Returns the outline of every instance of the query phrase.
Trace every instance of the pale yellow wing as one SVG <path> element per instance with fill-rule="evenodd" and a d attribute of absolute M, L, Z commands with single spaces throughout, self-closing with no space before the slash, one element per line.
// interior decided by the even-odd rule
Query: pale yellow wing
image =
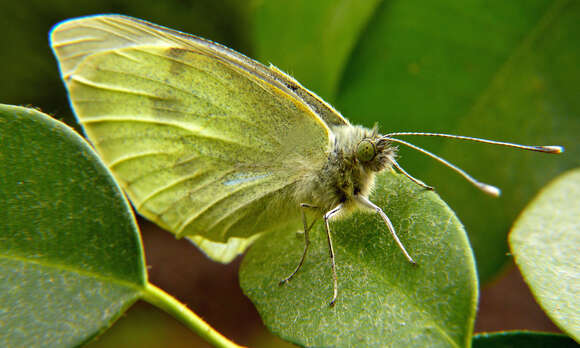
<path fill-rule="evenodd" d="M 207 54 L 252 73 L 289 94 L 293 95 L 313 109 L 320 118 L 328 125 L 348 125 L 349 123 L 338 111 L 315 94 L 302 86 L 299 82 L 274 66 L 267 67 L 237 52 L 217 43 L 195 36 L 177 31 L 134 18 L 117 15 L 104 15 L 80 18 L 61 23 L 58 27 L 57 38 L 52 34 L 53 46 L 57 45 L 61 56 L 59 60 L 62 76 L 66 78 L 86 56 L 94 54 L 98 52 L 125 47 L 146 45 L 187 48 Z M 60 41 L 55 43 L 55 39 Z"/>
<path fill-rule="evenodd" d="M 74 110 L 87 135 L 103 159 L 124 187 L 133 204 L 140 213 L 180 237 L 187 236 L 215 260 L 227 262 L 245 249 L 259 234 L 296 220 L 299 209 L 293 199 L 293 186 L 307 168 L 320 167 L 324 163 L 330 140 L 329 130 L 313 106 L 288 89 L 287 85 L 265 73 L 271 70 L 248 58 L 216 44 L 128 17 L 116 16 L 93 16 L 65 22 L 52 29 L 51 40 Z"/>
<path fill-rule="evenodd" d="M 280 82 L 291 91 L 300 99 L 311 107 L 315 111 L 318 116 L 322 118 L 327 125 L 350 125 L 347 119 L 342 116 L 339 112 L 313 92 L 305 88 L 296 80 L 281 70 L 270 64 L 270 76 L 275 80 Z"/>

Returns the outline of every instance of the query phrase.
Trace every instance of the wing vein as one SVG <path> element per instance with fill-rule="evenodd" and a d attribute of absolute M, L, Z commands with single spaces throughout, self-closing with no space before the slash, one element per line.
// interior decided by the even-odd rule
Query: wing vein
<path fill-rule="evenodd" d="M 105 122 L 130 122 L 161 125 L 183 130 L 191 134 L 188 135 L 229 144 L 232 145 L 244 147 L 252 150 L 252 152 L 256 152 L 258 150 L 254 146 L 234 141 L 234 140 L 225 136 L 219 136 L 201 133 L 198 129 L 192 129 L 177 123 L 165 121 L 164 120 L 142 119 L 131 117 L 125 117 L 128 115 L 116 116 L 107 115 L 104 117 L 94 117 L 80 121 L 83 125 Z M 96 145 L 102 145 L 108 141 L 121 139 L 112 137 L 104 140 L 92 142 Z M 183 135 L 177 135 L 172 137 L 160 137 L 158 138 L 179 139 L 183 138 Z M 260 149 L 261 152 L 274 154 L 274 151 L 267 151 L 267 149 Z M 136 136 L 134 137 L 121 137 L 122 139 L 141 138 L 141 136 Z"/>
<path fill-rule="evenodd" d="M 233 194 L 248 189 L 248 188 L 264 184 L 269 180 L 264 180 L 262 181 L 255 181 L 241 187 L 232 191 L 227 192 L 227 195 L 223 195 L 220 197 L 207 204 L 204 208 L 193 214 L 181 224 L 181 226 L 176 230 L 177 235 L 181 235 L 182 232 L 190 223 L 204 215 L 210 209 L 219 203 L 228 198 Z"/>
<path fill-rule="evenodd" d="M 85 43 L 87 42 L 91 42 L 102 41 L 102 39 L 94 37 L 90 37 L 86 36 L 88 37 L 79 37 L 75 39 L 63 41 L 60 41 L 56 43 L 55 44 L 54 40 L 52 46 L 55 48 L 61 48 L 72 45 Z"/>
<path fill-rule="evenodd" d="M 156 55 L 165 59 L 168 59 L 185 66 L 204 73 L 208 75 L 213 77 L 216 82 L 222 82 L 213 75 L 211 75 L 207 72 L 185 61 L 178 59 L 174 57 L 163 56 L 159 54 L 147 51 L 148 54 Z M 263 78 L 252 73 L 246 69 L 237 65 L 233 65 L 239 69 L 261 80 L 269 85 L 275 89 L 289 93 L 293 96 L 296 97 L 295 93 L 291 93 L 285 88 L 281 85 L 279 83 L 273 84 L 272 81 L 268 81 Z M 280 96 L 275 94 L 269 89 L 259 84 L 254 84 L 267 93 L 277 101 L 279 105 L 288 111 L 293 112 L 286 103 L 279 102 Z M 223 64 L 227 67 L 227 62 L 222 59 L 212 56 L 212 57 Z M 301 103 L 309 112 L 314 113 L 311 107 L 307 104 Z M 198 50 L 199 54 L 204 55 L 204 53 Z"/>
<path fill-rule="evenodd" d="M 138 210 L 142 208 L 145 204 L 156 196 L 157 196 L 180 184 L 199 177 L 208 173 L 201 171 L 197 171 L 191 175 L 181 177 L 158 189 L 151 192 L 146 196 L 143 199 L 138 205 L 137 208 Z"/>
<path fill-rule="evenodd" d="M 134 184 L 134 183 L 147 177 L 165 171 L 177 168 L 177 167 L 188 163 L 193 161 L 197 159 L 203 158 L 205 156 L 191 156 L 185 160 L 177 162 L 171 165 L 171 166 L 159 168 L 155 170 L 148 172 L 145 173 L 131 180 L 126 182 L 127 186 L 130 186 Z"/>
<path fill-rule="evenodd" d="M 117 166 L 121 164 L 135 160 L 143 159 L 143 158 L 156 156 L 161 155 L 167 155 L 176 154 L 170 152 L 152 151 L 154 152 L 136 153 L 130 153 L 116 159 L 107 164 L 110 169 L 114 169 Z"/>
<path fill-rule="evenodd" d="M 71 80 L 73 80 L 88 87 L 103 90 L 120 93 L 125 93 L 154 99 L 167 101 L 171 101 L 171 99 L 160 97 L 159 95 L 151 94 L 145 91 L 133 90 L 127 88 L 123 88 L 116 86 L 99 83 L 90 80 L 82 77 L 78 75 L 71 75 Z"/>
<path fill-rule="evenodd" d="M 251 201 L 247 201 L 233 209 L 230 210 L 223 215 L 219 218 L 215 220 L 212 224 L 207 227 L 208 231 L 212 229 L 227 218 L 233 214 L 246 207 L 252 204 L 256 201 L 273 192 L 279 191 L 292 184 L 293 183 L 288 183 L 276 189 L 270 190 L 271 191 L 266 191 L 261 195 L 259 197 L 255 198 Z M 223 232 L 222 239 L 227 235 L 227 230 L 229 230 L 233 224 L 242 219 L 236 219 L 234 223 L 230 224 Z M 263 214 L 265 210 L 262 210 L 259 214 Z M 258 220 L 259 216 L 255 219 Z M 225 200 L 228 197 L 224 197 Z M 201 217 L 203 215 L 203 214 L 199 216 Z M 243 188 L 247 188 L 247 186 Z"/>
<path fill-rule="evenodd" d="M 135 77 L 138 78 L 155 83 L 161 86 L 165 86 L 182 92 L 199 100 L 205 101 L 220 111 L 226 114 L 226 110 L 214 103 L 196 93 L 192 90 L 187 90 L 172 84 L 155 79 L 145 76 L 126 71 L 121 71 L 110 69 L 100 68 L 101 71 L 114 73 L 116 74 Z M 198 68 L 198 71 L 202 72 L 209 76 L 212 76 L 205 71 Z M 217 83 L 222 81 L 216 79 Z M 226 85 L 222 83 L 222 86 L 226 87 L 224 86 Z M 132 58 L 135 61 L 139 61 L 133 58 Z M 122 55 L 125 56 L 126 54 Z"/>
<path fill-rule="evenodd" d="M 219 176 L 215 178 L 196 188 L 195 190 L 188 192 L 188 194 L 178 199 L 171 204 L 165 209 L 156 215 L 159 217 L 163 216 L 181 201 L 183 200 L 202 189 L 210 185 L 214 184 L 218 181 L 224 178 L 225 176 L 234 172 L 234 168 L 229 170 L 225 171 Z M 172 231 L 173 229 L 178 236 L 179 232 L 174 228 L 176 226 L 172 226 Z"/>

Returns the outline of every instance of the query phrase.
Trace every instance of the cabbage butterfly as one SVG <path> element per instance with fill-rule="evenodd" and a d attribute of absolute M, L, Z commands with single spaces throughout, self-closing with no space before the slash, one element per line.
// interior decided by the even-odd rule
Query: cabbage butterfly
<path fill-rule="evenodd" d="M 385 213 L 367 198 L 373 186 L 375 173 L 394 167 L 414 182 L 427 189 L 431 188 L 408 174 L 396 163 L 396 143 L 414 148 L 450 167 L 486 193 L 500 195 L 497 188 L 478 182 L 463 171 L 439 157 L 398 138 L 407 135 L 437 136 L 495 144 L 549 153 L 560 153 L 563 149 L 557 146 L 526 146 L 461 136 L 427 133 L 393 133 L 382 135 L 376 130 L 351 125 L 338 111 L 274 66 L 267 67 L 219 44 L 130 17 L 115 15 L 97 15 L 70 20 L 58 24 L 51 32 L 51 42 L 72 106 L 90 141 L 121 184 L 138 212 L 179 237 L 187 237 L 211 258 L 221 262 L 229 262 L 263 234 L 285 225 L 302 223 L 306 245 L 301 260 L 293 273 L 280 283 L 287 282 L 300 269 L 308 249 L 310 227 L 320 217 L 325 224 L 332 264 L 334 292 L 331 304 L 336 300 L 338 287 L 329 221 L 353 209 L 367 209 L 380 215 L 408 262 L 415 263 L 398 238 L 394 228 Z"/>

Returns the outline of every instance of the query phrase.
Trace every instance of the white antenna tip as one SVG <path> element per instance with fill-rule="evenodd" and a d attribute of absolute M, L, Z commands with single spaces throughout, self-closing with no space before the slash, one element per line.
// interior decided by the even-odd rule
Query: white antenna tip
<path fill-rule="evenodd" d="M 489 185 L 481 183 L 478 186 L 481 190 L 487 194 L 492 195 L 490 196 L 498 197 L 501 195 L 501 191 L 499 188 Z"/>
<path fill-rule="evenodd" d="M 559 154 L 564 152 L 564 147 L 560 146 L 543 146 L 541 147 L 545 149 L 550 153 Z"/>

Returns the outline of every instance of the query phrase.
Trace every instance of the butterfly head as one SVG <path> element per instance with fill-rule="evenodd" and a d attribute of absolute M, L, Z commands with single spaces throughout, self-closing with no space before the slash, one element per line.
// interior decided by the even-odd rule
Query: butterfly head
<path fill-rule="evenodd" d="M 388 140 L 385 139 L 377 134 L 374 134 L 369 137 L 363 138 L 358 144 L 356 148 L 356 158 L 362 166 L 374 172 L 378 172 L 383 170 L 390 166 L 397 150 L 389 144 Z"/>

